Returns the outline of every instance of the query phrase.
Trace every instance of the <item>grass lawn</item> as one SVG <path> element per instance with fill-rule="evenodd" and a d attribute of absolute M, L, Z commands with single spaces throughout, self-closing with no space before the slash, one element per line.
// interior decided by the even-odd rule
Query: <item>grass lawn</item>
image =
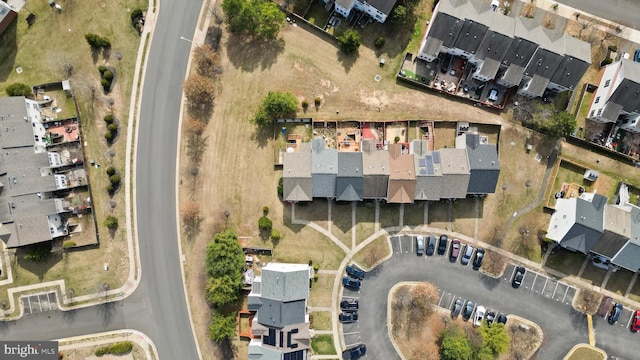
<path fill-rule="evenodd" d="M 549 214 L 543 212 L 540 206 L 526 214 L 521 216 L 515 221 L 507 234 L 502 247 L 516 254 L 537 262 L 541 262 L 544 255 L 541 250 L 541 243 L 544 239 L 549 221 L 551 217 Z"/>
<path fill-rule="evenodd" d="M 576 252 L 572 252 L 562 248 L 556 247 L 553 254 L 549 256 L 545 266 L 568 275 L 577 275 L 582 265 L 585 260 L 584 254 Z"/>
<path fill-rule="evenodd" d="M 586 124 L 586 118 L 588 115 L 588 111 L 590 107 L 593 97 L 593 93 L 585 91 L 579 111 L 576 117 L 576 128 L 584 128 Z"/>
<path fill-rule="evenodd" d="M 311 347 L 315 354 L 322 355 L 333 355 L 337 354 L 334 344 L 332 335 L 318 335 L 311 339 Z"/>
<path fill-rule="evenodd" d="M 333 222 L 332 230 L 332 234 L 342 241 L 347 247 L 351 248 L 352 242 L 352 231 L 353 227 L 352 218 L 352 202 L 334 202 L 332 205 L 332 211 L 331 218 Z"/>
<path fill-rule="evenodd" d="M 585 346 L 586 347 L 580 347 L 575 350 L 566 360 L 606 360 L 606 356 L 601 353 L 602 352 L 597 351 Z"/>
<path fill-rule="evenodd" d="M 373 235 L 375 228 L 375 202 L 365 202 L 361 203 L 358 203 L 358 206 L 356 210 L 356 245 L 358 244 L 372 235 Z"/>
<path fill-rule="evenodd" d="M 309 22 L 323 29 L 327 22 L 329 17 L 329 13 L 324 9 L 324 3 L 321 2 L 316 0 L 307 13 L 306 17 Z"/>
<path fill-rule="evenodd" d="M 330 307 L 333 287 L 333 283 L 335 279 L 335 275 L 319 274 L 318 281 L 313 283 L 310 294 L 309 302 L 309 306 L 316 307 Z"/>
<path fill-rule="evenodd" d="M 299 219 L 311 221 L 326 229 L 328 224 L 328 200 L 320 198 L 318 199 L 314 199 L 314 201 L 309 203 L 298 203 L 295 210 L 296 212 L 296 218 Z M 291 209 L 287 209 L 288 212 Z"/>
<path fill-rule="evenodd" d="M 370 243 L 355 255 L 353 259 L 359 266 L 369 270 L 381 260 L 385 258 L 391 254 L 391 249 L 388 238 L 387 236 L 381 236 L 375 240 Z"/>
<path fill-rule="evenodd" d="M 445 200 L 441 200 L 443 201 L 430 202 L 428 206 L 428 225 L 431 227 L 435 227 L 445 229 L 447 228 L 449 219 L 448 212 L 449 206 L 449 201 Z"/>
<path fill-rule="evenodd" d="M 380 226 L 381 230 L 383 228 L 399 226 L 399 212 L 400 204 L 380 204 L 380 211 L 379 216 Z"/>
<path fill-rule="evenodd" d="M 595 266 L 590 261 L 587 265 L 581 277 L 584 281 L 588 282 L 595 286 L 601 286 L 607 272 L 607 270 L 602 269 Z"/>
<path fill-rule="evenodd" d="M 404 226 L 420 226 L 424 225 L 424 202 L 419 202 L 415 204 L 405 204 L 404 213 Z"/>
<path fill-rule="evenodd" d="M 332 320 L 332 312 L 316 312 L 311 313 L 312 318 L 311 325 L 312 328 L 318 330 L 332 330 L 331 318 Z"/>
<path fill-rule="evenodd" d="M 438 121 L 434 123 L 434 130 L 435 136 L 434 148 L 439 149 L 447 147 L 455 147 L 455 139 L 457 135 L 457 127 L 456 122 L 452 121 Z"/>
<path fill-rule="evenodd" d="M 475 224 L 475 198 L 467 198 L 463 199 L 458 199 L 453 202 L 453 227 L 451 231 L 463 233 L 472 237 L 474 236 Z M 479 215 L 482 220 L 482 201 L 480 200 L 479 209 Z"/>
<path fill-rule="evenodd" d="M 633 273 L 625 269 L 622 268 L 612 273 L 606 285 L 606 289 L 620 295 L 624 295 L 629 284 L 633 276 Z"/>

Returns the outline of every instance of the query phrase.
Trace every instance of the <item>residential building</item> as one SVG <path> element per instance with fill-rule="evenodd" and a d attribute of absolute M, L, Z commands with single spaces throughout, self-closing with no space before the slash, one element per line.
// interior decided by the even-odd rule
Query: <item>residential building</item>
<path fill-rule="evenodd" d="M 337 0 L 335 3 L 335 12 L 347 19 L 351 16 L 354 9 L 360 12 L 365 13 L 375 20 L 380 23 L 384 23 L 391 12 L 396 3 L 396 0 L 366 0 L 362 1 L 358 0 Z M 325 4 L 329 2 L 329 0 L 323 0 Z"/>
<path fill-rule="evenodd" d="M 430 201 L 436 201 L 440 200 L 443 178 L 439 151 L 431 151 L 429 150 L 427 141 L 415 140 L 412 143 L 412 152 L 414 155 L 414 162 L 416 179 L 415 200 Z"/>
<path fill-rule="evenodd" d="M 486 82 L 495 78 L 503 60 L 507 54 L 510 47 L 513 41 L 513 39 L 508 36 L 493 30 L 489 30 L 480 44 L 474 57 L 469 60 L 476 68 L 472 75 L 475 79 Z"/>
<path fill-rule="evenodd" d="M 577 251 L 588 254 L 604 233 L 604 214 L 607 197 L 593 193 L 582 193 L 580 197 L 568 198 L 569 199 L 560 198 L 556 200 L 555 209 L 549 224 L 547 232 L 547 237 L 563 247 L 573 251 Z"/>
<path fill-rule="evenodd" d="M 469 161 L 466 149 L 447 148 L 439 149 L 441 164 L 441 169 L 443 177 L 440 195 L 440 199 L 448 199 L 465 198 L 469 187 L 470 176 Z"/>
<path fill-rule="evenodd" d="M 48 118 L 40 113 L 47 103 L 28 99 L 23 97 L 0 98 L 0 147 L 3 151 L 0 155 L 0 202 L 7 205 L 0 210 L 0 237 L 9 248 L 19 247 L 58 239 L 69 235 L 69 220 L 79 210 L 67 202 L 65 198 L 69 189 L 88 186 L 83 165 L 82 152 L 76 149 L 80 146 L 79 138 L 75 140 L 77 146 L 67 147 L 62 144 L 51 146 L 51 135 L 55 129 L 61 129 L 60 123 L 54 122 L 47 122 Z M 68 125 L 70 132 L 77 132 L 77 119 L 72 119 Z"/>
<path fill-rule="evenodd" d="M 261 275 L 254 277 L 251 291 L 248 297 L 248 310 L 256 312 L 252 322 L 252 337 L 248 349 L 248 360 L 306 360 L 309 347 L 309 316 L 307 312 L 309 293 L 309 284 L 313 271 L 307 264 L 296 264 L 269 263 L 261 269 Z"/>
<path fill-rule="evenodd" d="M 599 122 L 619 122 L 621 128 L 628 131 L 635 132 L 640 132 L 640 64 L 625 59 L 619 61 L 605 66 L 601 71 L 599 83 L 597 90 L 593 95 L 592 102 L 588 112 L 588 119 Z"/>
<path fill-rule="evenodd" d="M 403 144 L 397 143 L 389 146 L 388 154 L 390 170 L 389 179 L 389 185 L 387 203 L 414 203 L 416 183 L 414 156 L 409 153 L 409 148 Z"/>
<path fill-rule="evenodd" d="M 538 48 L 538 44 L 521 37 L 515 36 L 503 59 L 501 66 L 496 79 L 497 84 L 509 88 L 519 85 L 523 78 L 524 72 L 530 60 Z"/>
<path fill-rule="evenodd" d="M 338 171 L 336 181 L 336 200 L 341 201 L 362 201 L 363 199 L 364 182 L 363 169 L 363 158 L 361 152 L 338 152 Z"/>
<path fill-rule="evenodd" d="M 0 34 L 2 34 L 13 20 L 17 17 L 18 11 L 21 9 L 18 7 L 16 7 L 16 1 L 12 1 L 8 2 L 5 0 L 0 0 Z M 24 2 L 21 3 L 24 5 Z"/>
<path fill-rule="evenodd" d="M 363 170 L 364 181 L 363 184 L 363 199 L 387 199 L 390 172 L 389 159 L 388 152 L 378 148 L 372 139 L 363 139 L 362 144 Z"/>
<path fill-rule="evenodd" d="M 312 194 L 314 198 L 321 197 L 325 197 L 331 199 L 335 198 L 336 194 L 336 182 L 338 171 L 338 151 L 334 148 L 327 148 L 325 140 L 320 138 L 312 139 L 311 146 L 312 155 L 311 160 L 312 167 L 311 171 L 313 183 L 312 188 Z"/>
<path fill-rule="evenodd" d="M 466 149 L 469 162 L 469 169 L 470 173 L 469 184 L 467 190 L 467 194 L 481 195 L 495 193 L 495 191 L 500 172 L 500 163 L 498 157 L 497 146 L 494 144 L 489 144 L 486 136 L 480 136 L 479 134 L 465 133 L 456 137 L 456 149 Z"/>
<path fill-rule="evenodd" d="M 301 143 L 299 152 L 284 153 L 284 164 L 287 164 L 287 168 L 283 168 L 283 197 L 284 201 L 294 202 L 305 201 L 311 201 L 313 197 L 312 166 L 310 143 Z"/>

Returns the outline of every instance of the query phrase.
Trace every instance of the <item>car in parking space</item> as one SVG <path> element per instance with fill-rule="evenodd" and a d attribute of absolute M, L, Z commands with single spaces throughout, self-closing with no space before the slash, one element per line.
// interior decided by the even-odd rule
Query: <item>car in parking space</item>
<path fill-rule="evenodd" d="M 360 344 L 356 346 L 349 348 L 344 351 L 343 350 L 342 356 L 343 360 L 354 360 L 358 359 L 362 357 L 366 354 L 366 348 L 365 344 Z"/>
<path fill-rule="evenodd" d="M 433 236 L 429 236 L 428 239 L 426 254 L 427 256 L 431 256 L 434 254 L 436 245 L 436 238 Z"/>
<path fill-rule="evenodd" d="M 640 310 L 636 310 L 632 319 L 632 321 L 630 327 L 631 331 L 636 332 L 640 330 Z"/>
<path fill-rule="evenodd" d="M 359 290 L 359 289 L 361 285 L 361 281 L 358 279 L 352 278 L 348 276 L 344 276 L 342 280 L 342 283 L 344 287 L 354 290 Z"/>
<path fill-rule="evenodd" d="M 423 236 L 419 235 L 416 238 L 416 252 L 417 256 L 421 256 L 424 254 L 425 246 L 425 241 Z"/>
<path fill-rule="evenodd" d="M 466 245 L 463 255 L 461 259 L 461 264 L 464 265 L 468 265 L 468 264 L 473 256 L 474 248 L 473 246 L 469 244 L 470 245 Z"/>
<path fill-rule="evenodd" d="M 448 239 L 447 235 L 441 235 L 440 237 L 437 251 L 438 255 L 444 255 L 446 251 L 448 243 Z"/>
<path fill-rule="evenodd" d="M 352 298 L 343 298 L 341 302 L 340 303 L 340 309 L 345 312 L 349 312 L 358 311 L 359 307 L 359 303 L 358 299 Z"/>
<path fill-rule="evenodd" d="M 476 252 L 474 257 L 473 264 L 472 264 L 474 268 L 480 268 L 482 265 L 483 260 L 485 252 L 485 250 L 481 248 L 478 248 Z"/>
<path fill-rule="evenodd" d="M 485 318 L 486 321 L 489 326 L 496 320 L 496 312 L 490 309 L 487 309 L 486 315 Z"/>
<path fill-rule="evenodd" d="M 362 280 L 365 278 L 365 272 L 362 270 L 353 265 L 348 265 L 346 268 L 346 272 L 349 276 Z"/>
<path fill-rule="evenodd" d="M 475 305 L 472 301 L 468 301 L 465 306 L 464 311 L 462 315 L 464 321 L 465 321 L 469 320 L 473 312 Z"/>
<path fill-rule="evenodd" d="M 623 306 L 619 303 L 615 303 L 607 319 L 610 325 L 611 324 L 612 325 L 616 323 L 619 319 L 622 312 Z"/>
<path fill-rule="evenodd" d="M 454 304 L 451 310 L 451 317 L 455 319 L 456 318 L 459 316 L 462 310 L 464 304 L 462 300 L 461 299 L 457 299 Z"/>
<path fill-rule="evenodd" d="M 506 323 L 508 319 L 506 315 L 502 313 L 500 313 L 497 317 L 495 322 L 498 323 L 502 323 L 500 324 L 506 325 Z"/>
<path fill-rule="evenodd" d="M 356 322 L 358 319 L 358 313 L 356 312 L 342 312 L 339 316 L 339 321 L 346 324 Z"/>
<path fill-rule="evenodd" d="M 456 261 L 459 255 L 460 251 L 460 241 L 457 239 L 452 240 L 452 241 L 450 253 L 450 260 L 452 261 Z"/>
<path fill-rule="evenodd" d="M 512 281 L 512 287 L 515 288 L 519 288 L 522 283 L 524 277 L 526 273 L 526 269 L 521 266 L 517 266 Z"/>
<path fill-rule="evenodd" d="M 473 323 L 474 326 L 477 327 L 481 326 L 485 316 L 486 312 L 486 308 L 482 305 L 478 305 L 476 309 L 474 318 Z"/>

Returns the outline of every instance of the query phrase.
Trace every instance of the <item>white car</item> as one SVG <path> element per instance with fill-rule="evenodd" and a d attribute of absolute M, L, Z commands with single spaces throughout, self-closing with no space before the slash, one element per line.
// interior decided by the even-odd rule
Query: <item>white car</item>
<path fill-rule="evenodd" d="M 486 309 L 484 306 L 478 305 L 476 309 L 475 315 L 474 317 L 473 324 L 476 328 L 477 327 L 481 326 L 482 322 L 484 319 L 486 313 Z"/>

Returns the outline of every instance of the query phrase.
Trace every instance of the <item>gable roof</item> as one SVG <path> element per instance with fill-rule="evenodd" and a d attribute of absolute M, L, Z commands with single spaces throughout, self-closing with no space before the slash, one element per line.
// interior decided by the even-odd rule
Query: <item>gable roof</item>
<path fill-rule="evenodd" d="M 311 152 L 300 152 L 298 153 L 285 153 L 283 163 L 283 199 L 286 201 L 298 202 L 299 201 L 312 201 L 313 187 L 311 171 Z"/>
<path fill-rule="evenodd" d="M 577 58 L 567 55 L 566 54 L 550 79 L 551 82 L 572 90 L 576 87 L 578 83 L 586 72 L 590 65 L 591 64 Z"/>
<path fill-rule="evenodd" d="M 596 244 L 591 249 L 592 252 L 605 256 L 609 258 L 613 258 L 627 242 L 629 239 L 631 229 L 630 226 L 630 212 L 616 205 L 611 205 L 609 204 L 605 206 L 604 219 L 604 230 L 603 234 Z"/>
<path fill-rule="evenodd" d="M 363 157 L 361 152 L 338 152 L 338 172 L 337 174 L 338 178 L 343 177 L 363 177 Z"/>
<path fill-rule="evenodd" d="M 355 177 L 343 178 L 338 177 L 336 183 L 336 200 L 341 201 L 363 201 L 363 193 L 364 181 L 362 177 Z"/>
<path fill-rule="evenodd" d="M 555 72 L 562 61 L 563 56 L 543 48 L 538 48 L 525 70 L 525 75 L 531 77 L 537 75 L 541 78 L 539 79 L 548 81 Z"/>
<path fill-rule="evenodd" d="M 463 25 L 460 30 L 459 34 L 454 44 L 454 47 L 460 49 L 469 53 L 475 54 L 480 44 L 484 38 L 486 33 L 488 29 L 488 26 L 478 22 L 468 19 L 466 19 Z"/>
<path fill-rule="evenodd" d="M 391 14 L 391 10 L 392 10 L 396 3 L 396 0 L 366 0 L 361 1 L 367 3 L 375 8 L 387 16 Z"/>
<path fill-rule="evenodd" d="M 285 302 L 266 298 L 262 298 L 261 301 L 262 304 L 257 312 L 258 319 L 258 323 L 271 327 L 281 328 L 288 325 L 303 323 L 305 322 L 306 312 L 306 300 L 304 299 Z"/>
<path fill-rule="evenodd" d="M 261 298 L 286 302 L 304 299 L 308 299 L 309 293 L 308 283 L 309 279 L 309 266 L 305 264 L 269 263 L 262 268 L 261 281 L 262 281 L 261 290 Z"/>
<path fill-rule="evenodd" d="M 313 174 L 338 174 L 338 151 L 334 148 L 326 148 L 326 143 L 324 139 L 318 138 L 312 139 L 311 152 L 312 152 L 311 163 L 312 167 L 311 172 Z"/>
<path fill-rule="evenodd" d="M 538 44 L 535 43 L 525 38 L 519 37 L 515 37 L 508 49 L 502 61 L 502 65 L 509 66 L 515 65 L 524 69 L 527 65 L 538 48 Z"/>
<path fill-rule="evenodd" d="M 629 113 L 633 112 L 640 113 L 640 83 L 634 81 L 625 77 L 609 99 L 605 111 L 606 113 L 610 105 L 614 104 L 619 106 L 612 106 L 610 117 L 606 117 L 608 118 L 617 120 L 618 116 L 622 110 Z"/>
<path fill-rule="evenodd" d="M 464 23 L 463 21 L 454 16 L 441 11 L 436 14 L 436 16 L 430 28 L 425 45 L 422 52 L 432 56 L 436 56 L 440 50 L 441 46 L 449 48 L 453 46 L 460 31 Z"/>
<path fill-rule="evenodd" d="M 588 193 L 583 193 L 580 198 L 560 199 L 556 200 L 556 209 L 549 223 L 547 237 L 559 243 L 564 247 L 582 252 L 586 254 L 602 236 L 604 229 L 604 209 L 608 198 L 598 194 Z"/>

